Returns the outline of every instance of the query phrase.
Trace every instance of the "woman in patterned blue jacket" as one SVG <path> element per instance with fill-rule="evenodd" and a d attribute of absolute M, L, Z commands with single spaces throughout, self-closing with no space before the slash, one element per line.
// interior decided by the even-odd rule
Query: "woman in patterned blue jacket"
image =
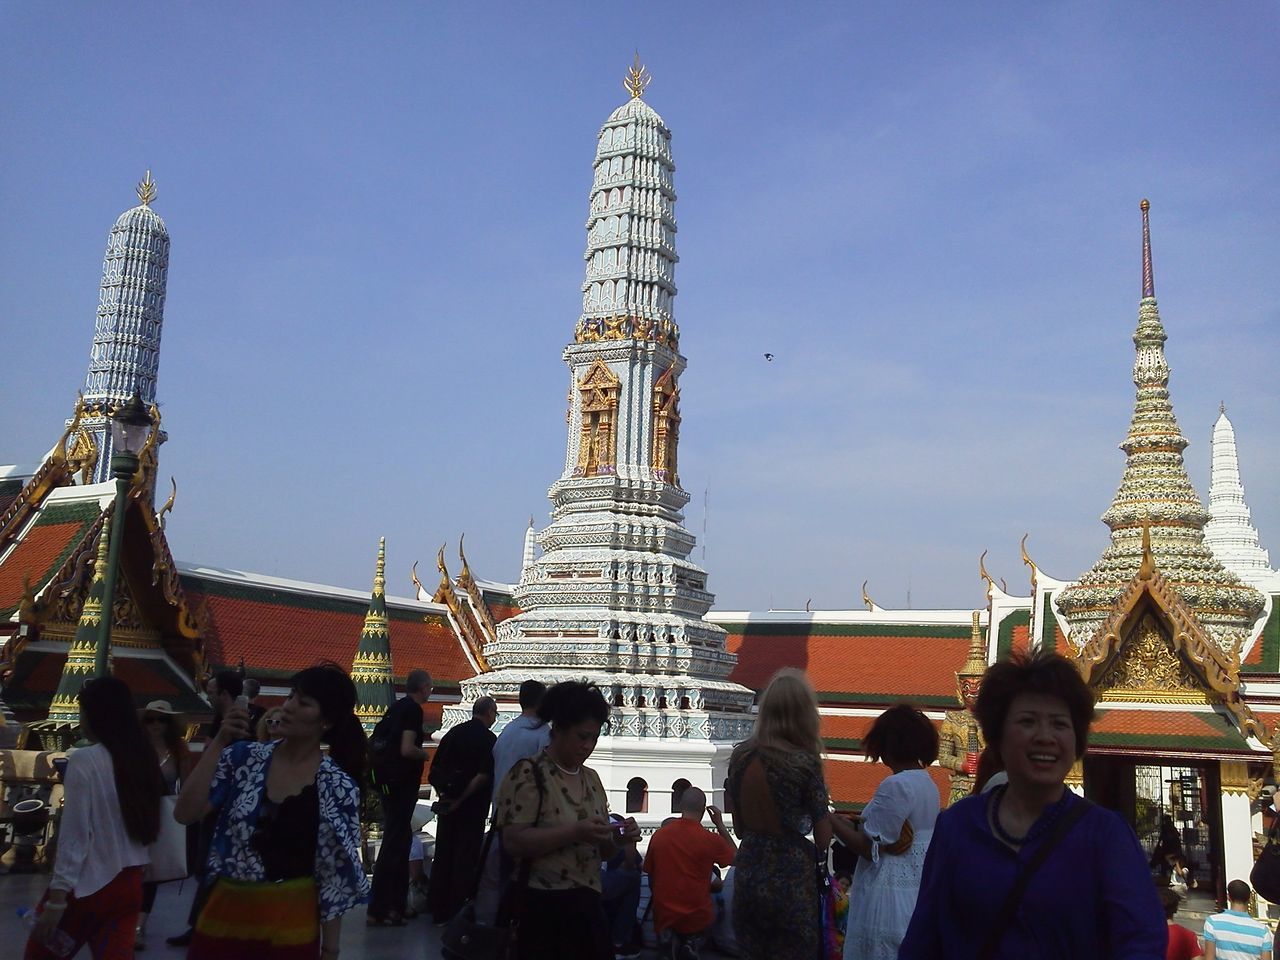
<path fill-rule="evenodd" d="M 250 735 L 248 711 L 234 706 L 183 787 L 175 813 L 180 822 L 193 823 L 215 808 L 219 813 L 207 867 L 215 885 L 197 923 L 188 957 L 194 960 L 253 957 L 257 960 L 336 960 L 343 914 L 368 896 L 368 884 L 360 860 L 360 794 L 366 738 L 354 713 L 356 690 L 349 676 L 334 663 L 305 669 L 292 678 L 293 690 L 283 706 L 277 742 L 263 743 L 242 739 Z"/>

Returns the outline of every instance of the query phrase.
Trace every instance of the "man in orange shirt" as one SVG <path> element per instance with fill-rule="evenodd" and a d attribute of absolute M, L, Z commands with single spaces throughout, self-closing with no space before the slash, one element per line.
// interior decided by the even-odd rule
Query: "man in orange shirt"
<path fill-rule="evenodd" d="M 711 927 L 715 916 L 710 887 L 713 865 L 732 865 L 736 852 L 736 844 L 724 825 L 722 813 L 717 807 L 706 807 L 706 795 L 700 788 L 689 786 L 679 800 L 680 817 L 667 822 L 650 840 L 643 868 L 649 874 L 653 901 L 655 929 L 664 945 L 665 955 L 675 960 L 697 960 L 700 936 Z M 717 832 L 708 832 L 701 823 L 704 812 L 708 813 Z"/>

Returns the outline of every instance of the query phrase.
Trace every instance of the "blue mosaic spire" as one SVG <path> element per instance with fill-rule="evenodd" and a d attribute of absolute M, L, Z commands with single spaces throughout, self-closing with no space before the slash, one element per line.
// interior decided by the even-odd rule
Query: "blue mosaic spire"
<path fill-rule="evenodd" d="M 80 424 L 96 455 L 91 482 L 102 482 L 110 478 L 111 438 L 107 415 L 116 405 L 124 403 L 136 392 L 148 408 L 155 400 L 170 244 L 170 238 L 163 220 L 150 208 L 157 190 L 149 172 L 136 189 L 141 203 L 120 215 L 110 232 L 104 262 L 94 338 L 83 393 L 87 414 Z"/>

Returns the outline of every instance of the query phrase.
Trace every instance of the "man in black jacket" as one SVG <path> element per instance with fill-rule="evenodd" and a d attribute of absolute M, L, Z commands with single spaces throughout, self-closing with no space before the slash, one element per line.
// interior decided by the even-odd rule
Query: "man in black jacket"
<path fill-rule="evenodd" d="M 427 902 L 436 925 L 448 923 L 470 894 L 479 864 L 493 776 L 493 748 L 496 738 L 490 729 L 497 719 L 497 704 L 491 697 L 481 697 L 474 703 L 472 718 L 448 731 L 438 747 L 427 779 L 442 797 L 436 807 L 437 817 L 436 839 Z"/>
<path fill-rule="evenodd" d="M 375 739 L 385 737 L 389 742 L 390 757 L 375 758 L 373 774 L 375 788 L 379 790 L 383 816 L 383 836 L 374 870 L 367 915 L 367 923 L 373 926 L 402 925 L 408 889 L 409 875 L 408 859 L 411 842 L 411 822 L 428 753 L 422 746 L 424 734 L 422 705 L 428 701 L 432 691 L 432 682 L 428 671 L 417 669 L 409 672 L 406 681 L 406 695 L 389 708 L 375 730 Z"/>

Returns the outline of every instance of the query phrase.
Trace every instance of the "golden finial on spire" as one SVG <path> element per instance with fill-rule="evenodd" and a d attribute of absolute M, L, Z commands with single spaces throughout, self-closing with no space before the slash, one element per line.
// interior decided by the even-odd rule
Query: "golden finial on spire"
<path fill-rule="evenodd" d="M 375 567 L 375 573 L 373 591 L 375 595 L 385 595 L 385 537 L 380 537 L 377 557 Z"/>
<path fill-rule="evenodd" d="M 151 171 L 147 170 L 145 179 L 137 185 L 136 192 L 143 206 L 148 206 L 156 198 L 156 186 L 151 176 Z"/>
<path fill-rule="evenodd" d="M 872 599 L 867 592 L 867 586 L 869 581 L 864 580 L 862 587 L 862 601 L 869 611 L 874 612 L 876 608 L 876 604 Z"/>
<path fill-rule="evenodd" d="M 981 612 L 974 610 L 971 615 L 971 629 L 970 642 L 967 659 L 960 671 L 960 675 L 981 676 L 987 667 L 987 653 L 986 642 L 982 632 L 981 619 Z"/>
<path fill-rule="evenodd" d="M 623 82 L 624 87 L 633 99 L 640 98 L 653 78 L 642 63 L 637 50 L 635 54 L 633 65 L 629 68 Z"/>

